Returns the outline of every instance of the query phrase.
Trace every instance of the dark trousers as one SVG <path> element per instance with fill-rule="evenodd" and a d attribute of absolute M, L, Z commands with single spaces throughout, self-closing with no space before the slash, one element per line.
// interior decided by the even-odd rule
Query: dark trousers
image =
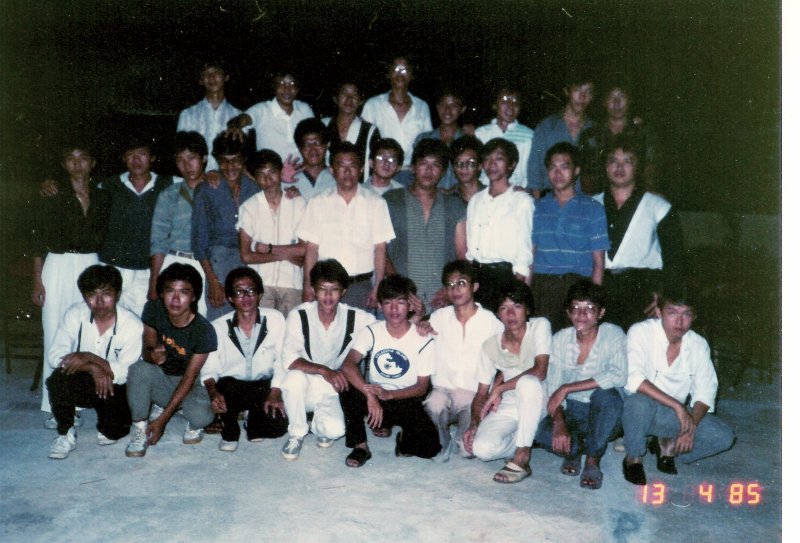
<path fill-rule="evenodd" d="M 60 435 L 66 435 L 68 431 L 73 425 L 76 407 L 89 408 L 95 409 L 97 414 L 97 430 L 109 439 L 119 439 L 129 434 L 131 422 L 131 413 L 127 402 L 126 385 L 113 385 L 113 395 L 105 399 L 100 398 L 97 394 L 93 377 L 88 372 L 79 372 L 68 375 L 59 368 L 55 370 L 46 382 L 50 398 L 52 412 L 58 424 L 57 430 Z"/>
<path fill-rule="evenodd" d="M 402 439 L 398 445 L 398 452 L 405 455 L 411 455 L 423 458 L 433 458 L 441 449 L 436 428 L 424 409 L 421 397 L 400 400 L 380 401 L 383 411 L 383 428 L 391 428 L 396 425 L 400 425 L 402 432 Z M 345 428 L 346 446 L 352 448 L 359 444 L 367 441 L 365 417 L 368 413 L 366 397 L 351 385 L 346 391 L 342 392 L 339 396 L 345 419 Z"/>
<path fill-rule="evenodd" d="M 508 286 L 517 280 L 513 272 L 512 265 L 506 262 L 493 264 L 476 264 L 477 276 L 477 280 L 479 287 L 475 294 L 475 300 L 488 310 L 496 313 L 500 301 L 499 297 L 503 295 L 509 290 Z"/>
<path fill-rule="evenodd" d="M 662 283 L 662 270 L 638 269 L 629 269 L 620 273 L 613 273 L 607 270 L 604 276 L 604 285 L 607 295 L 607 299 L 605 321 L 620 325 L 626 332 L 631 325 L 646 319 L 644 309 L 652 303 L 654 291 L 660 290 Z"/>
<path fill-rule="evenodd" d="M 222 377 L 217 384 L 217 389 L 225 399 L 227 412 L 220 414 L 223 425 L 221 436 L 224 441 L 238 441 L 240 436 L 240 428 L 238 422 L 238 417 L 240 412 L 247 410 L 248 414 L 245 426 L 248 439 L 273 438 L 281 437 L 288 432 L 288 419 L 280 413 L 273 417 L 265 412 L 264 405 L 271 388 L 271 379 L 252 381 L 245 381 L 230 377 Z"/>
<path fill-rule="evenodd" d="M 570 438 L 571 449 L 567 457 L 571 459 L 578 458 L 584 453 L 594 458 L 600 459 L 605 453 L 608 442 L 621 434 L 622 428 L 621 418 L 623 409 L 623 400 L 617 389 L 596 389 L 592 394 L 588 403 L 580 402 L 568 399 L 564 415 Z M 541 421 L 537 431 L 535 440 L 536 444 L 552 452 L 552 442 L 553 424 L 552 417 L 548 416 Z"/>
<path fill-rule="evenodd" d="M 576 274 L 553 275 L 549 274 L 534 274 L 532 282 L 532 291 L 534 299 L 533 315 L 537 317 L 546 317 L 551 324 L 552 334 L 571 325 L 566 313 L 565 302 L 568 291 L 575 282 L 586 277 Z"/>

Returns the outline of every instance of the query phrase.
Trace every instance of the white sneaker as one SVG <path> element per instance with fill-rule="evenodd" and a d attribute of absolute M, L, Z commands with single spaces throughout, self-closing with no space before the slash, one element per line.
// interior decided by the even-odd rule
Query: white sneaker
<path fill-rule="evenodd" d="M 76 445 L 76 432 L 74 427 L 71 427 L 65 435 L 58 435 L 51 444 L 48 456 L 52 459 L 65 459 L 71 451 L 75 449 Z"/>
<path fill-rule="evenodd" d="M 323 436 L 317 436 L 316 440 L 318 448 L 328 448 L 332 446 L 334 442 L 334 440 L 330 438 Z"/>
<path fill-rule="evenodd" d="M 45 428 L 50 429 L 57 429 L 58 425 L 56 418 L 52 415 L 44 421 Z M 82 427 L 83 421 L 78 413 L 74 414 L 73 424 L 73 428 Z"/>
<path fill-rule="evenodd" d="M 204 436 L 204 432 L 202 428 L 200 429 L 194 429 L 191 425 L 188 421 L 183 435 L 183 444 L 197 444 L 201 442 Z"/>
<path fill-rule="evenodd" d="M 100 432 L 97 432 L 96 440 L 98 445 L 102 446 L 106 446 L 114 444 L 119 440 L 109 438 Z"/>
<path fill-rule="evenodd" d="M 127 457 L 142 457 L 145 455 L 147 448 L 147 432 L 148 422 L 146 421 L 133 422 L 133 436 L 126 448 L 125 453 Z"/>
<path fill-rule="evenodd" d="M 151 406 L 150 413 L 148 417 L 148 420 L 152 422 L 156 419 L 164 412 L 164 408 L 161 407 L 154 403 Z"/>
<path fill-rule="evenodd" d="M 223 439 L 220 442 L 218 447 L 220 451 L 229 452 L 235 452 L 238 447 L 238 441 L 227 441 Z"/>
<path fill-rule="evenodd" d="M 625 449 L 624 445 L 623 438 L 617 438 L 613 443 L 613 449 L 615 452 L 624 453 Z"/>
<path fill-rule="evenodd" d="M 302 447 L 302 438 L 290 437 L 285 444 L 282 449 L 281 453 L 283 457 L 288 460 L 292 460 L 296 459 L 299 455 L 300 451 Z"/>

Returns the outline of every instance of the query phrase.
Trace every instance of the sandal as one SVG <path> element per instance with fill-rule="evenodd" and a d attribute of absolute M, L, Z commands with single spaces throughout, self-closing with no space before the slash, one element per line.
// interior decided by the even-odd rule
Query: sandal
<path fill-rule="evenodd" d="M 508 461 L 494 476 L 493 481 L 503 484 L 511 484 L 519 482 L 531 475 L 531 471 L 529 467 L 523 468 L 511 461 Z M 503 479 L 498 479 L 499 475 L 505 478 Z"/>
<path fill-rule="evenodd" d="M 349 467 L 356 468 L 362 467 L 367 461 L 371 459 L 372 455 L 370 451 L 366 449 L 360 448 L 354 448 L 351 452 L 346 458 L 345 464 Z"/>
<path fill-rule="evenodd" d="M 603 474 L 598 465 L 585 464 L 583 471 L 581 474 L 580 487 L 595 490 L 602 487 L 603 478 Z"/>
<path fill-rule="evenodd" d="M 382 428 L 374 428 L 373 427 L 372 432 L 375 437 L 382 438 L 386 438 L 391 436 L 391 428 L 386 428 L 380 427 Z"/>
<path fill-rule="evenodd" d="M 579 473 L 581 465 L 581 461 L 580 457 L 572 459 L 566 458 L 563 462 L 560 469 L 561 473 L 568 476 L 577 476 Z"/>

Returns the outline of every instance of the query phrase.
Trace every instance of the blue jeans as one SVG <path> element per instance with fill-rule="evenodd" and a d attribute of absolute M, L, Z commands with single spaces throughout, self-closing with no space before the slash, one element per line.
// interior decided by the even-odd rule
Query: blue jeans
<path fill-rule="evenodd" d="M 630 457 L 641 457 L 645 455 L 647 436 L 653 436 L 668 438 L 676 438 L 680 431 L 680 423 L 674 410 L 641 393 L 635 393 L 625 399 L 622 418 L 626 455 Z M 692 451 L 675 457 L 686 464 L 726 451 L 732 446 L 735 436 L 730 427 L 712 414 L 705 414 L 696 429 Z"/>
<path fill-rule="evenodd" d="M 567 429 L 570 435 L 571 446 L 568 458 L 578 458 L 584 453 L 591 457 L 599 459 L 604 455 L 608 442 L 621 432 L 620 422 L 623 406 L 623 400 L 616 388 L 611 389 L 596 389 L 591 395 L 588 403 L 567 399 L 567 406 L 564 413 Z M 538 445 L 552 452 L 552 444 L 553 422 L 552 417 L 548 416 L 539 425 L 535 440 Z"/>

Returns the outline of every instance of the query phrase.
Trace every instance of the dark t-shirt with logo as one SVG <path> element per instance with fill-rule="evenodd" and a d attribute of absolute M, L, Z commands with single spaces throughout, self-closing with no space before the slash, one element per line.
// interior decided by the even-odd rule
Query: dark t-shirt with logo
<path fill-rule="evenodd" d="M 198 314 L 189 324 L 182 328 L 176 327 L 169 321 L 168 314 L 161 300 L 148 300 L 144 307 L 142 315 L 142 322 L 157 331 L 159 344 L 164 344 L 166 353 L 166 360 L 160 367 L 166 375 L 180 376 L 184 374 L 191 358 L 195 354 L 208 353 L 217 350 L 217 339 L 213 327 L 205 318 Z"/>

